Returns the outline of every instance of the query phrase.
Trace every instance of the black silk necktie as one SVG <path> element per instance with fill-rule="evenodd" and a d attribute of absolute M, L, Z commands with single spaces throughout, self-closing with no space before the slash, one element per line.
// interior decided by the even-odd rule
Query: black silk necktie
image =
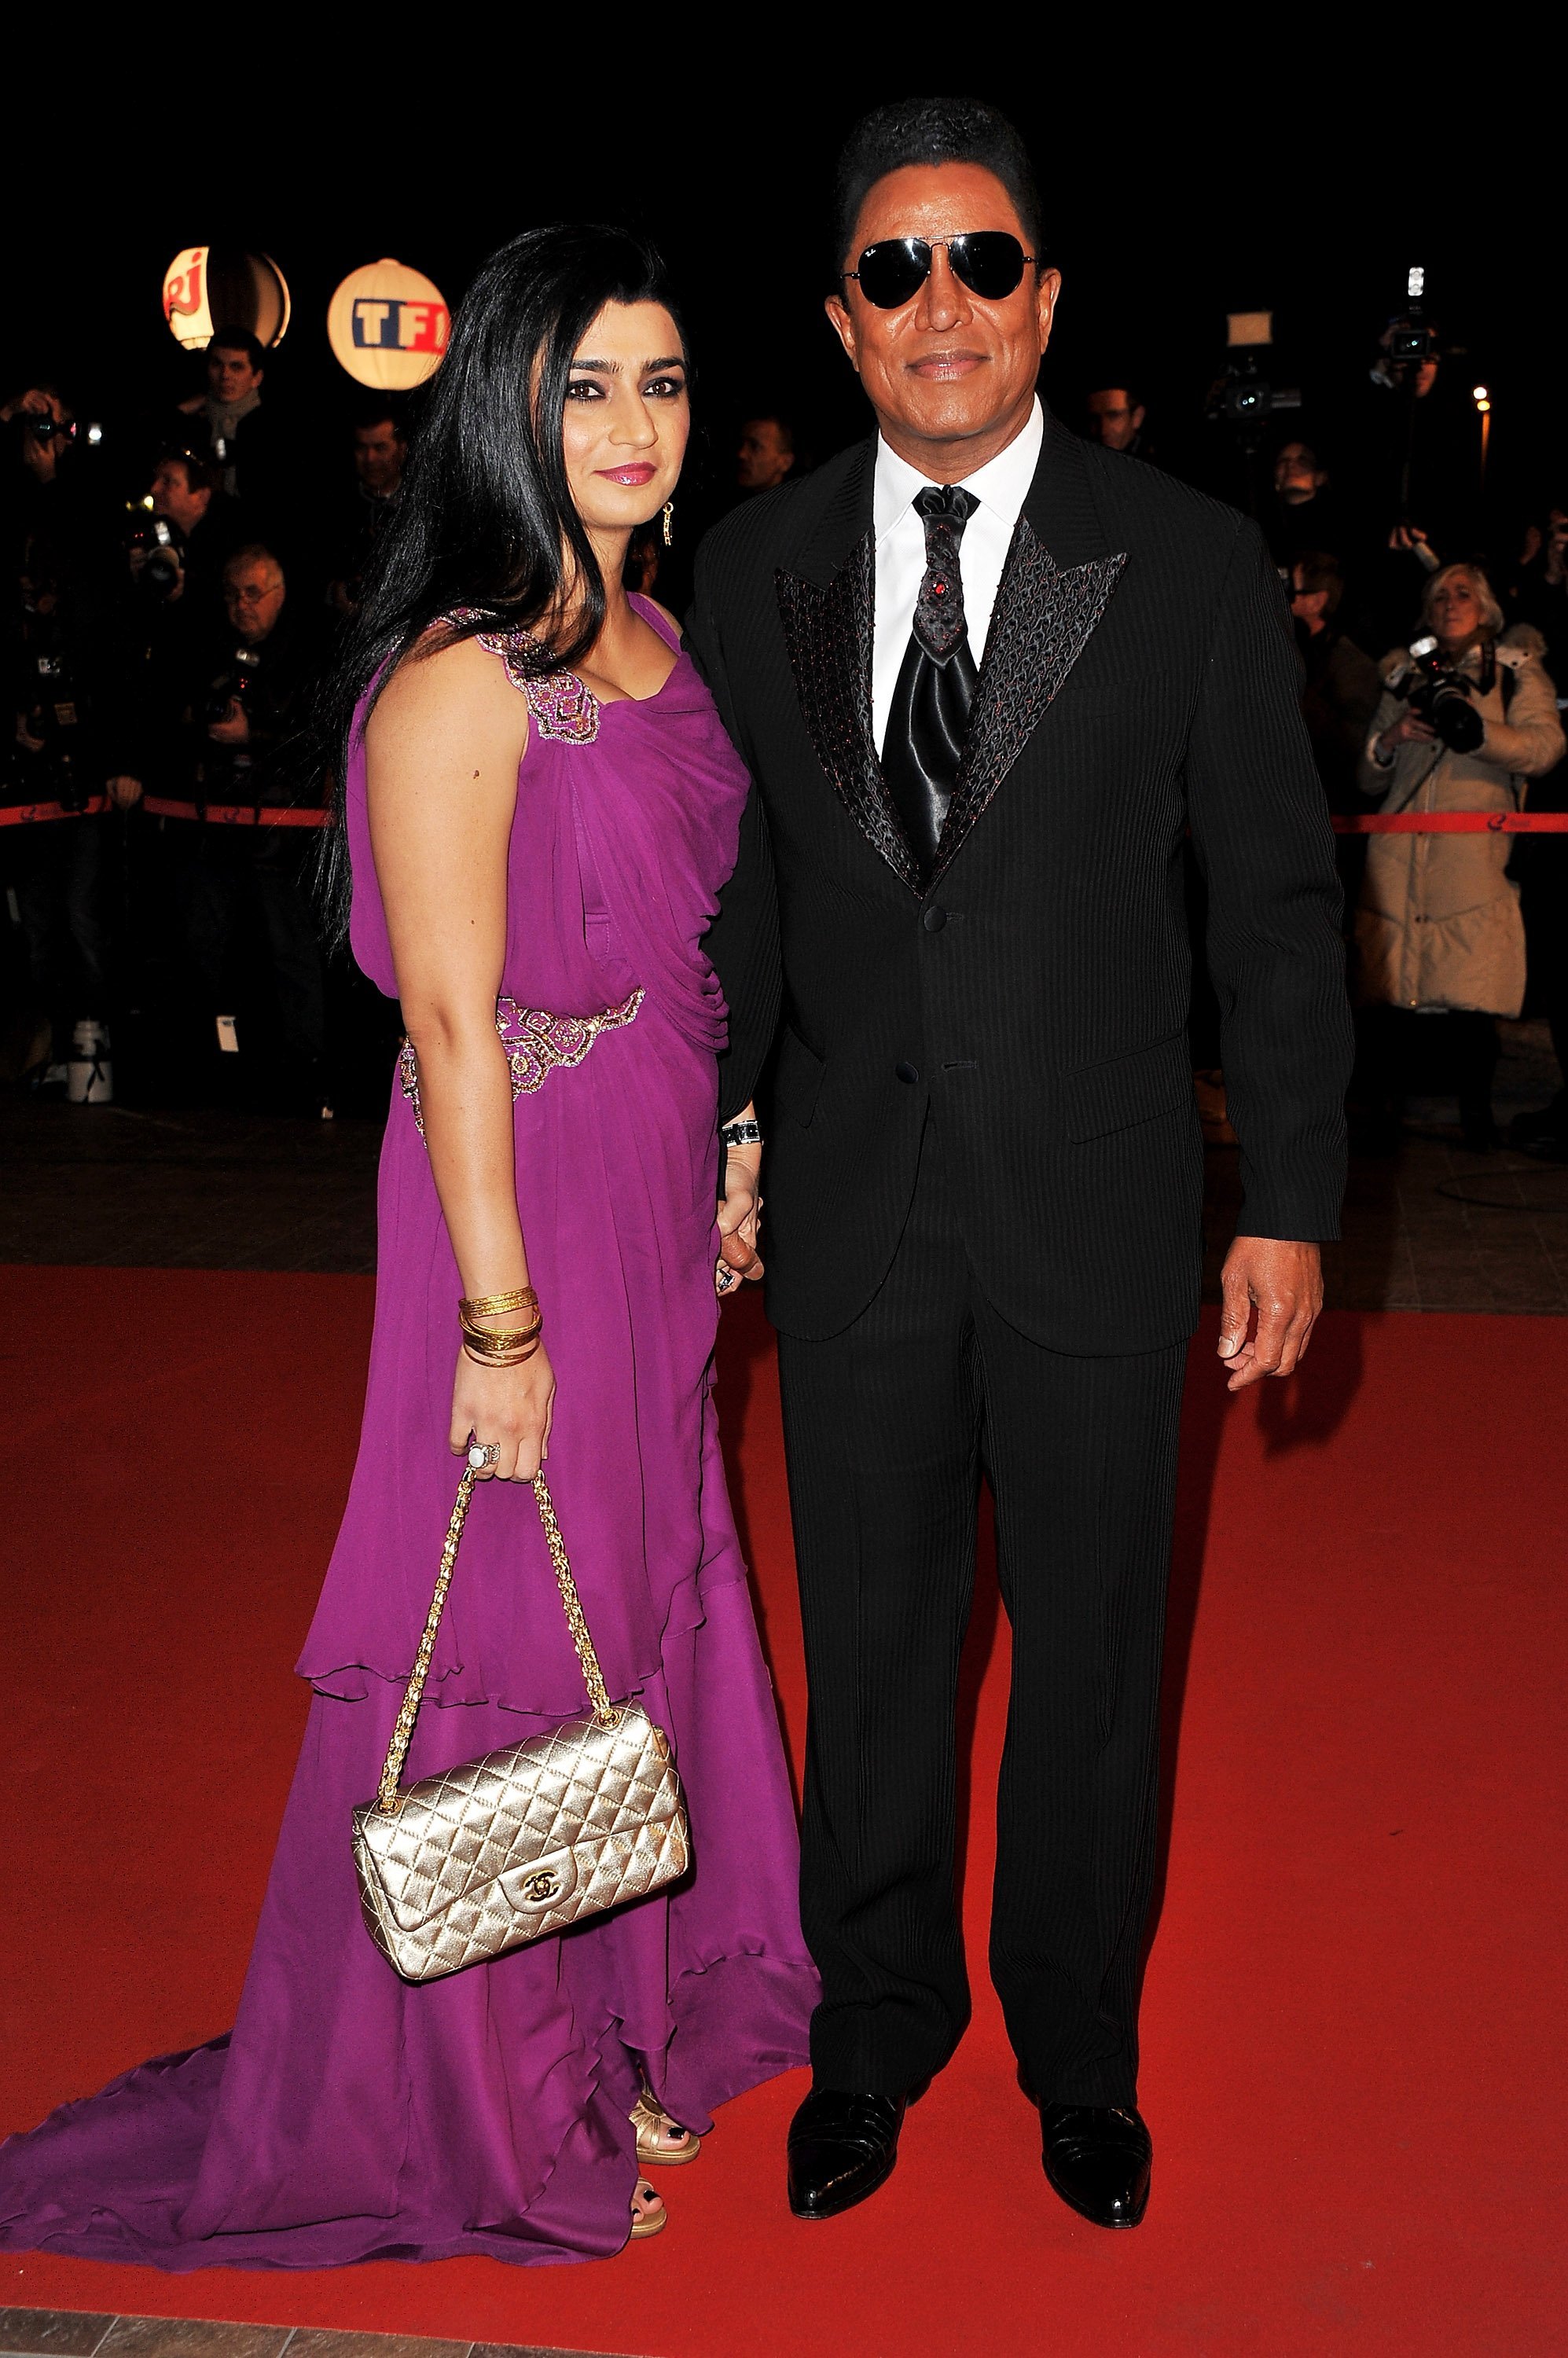
<path fill-rule="evenodd" d="M 915 606 L 911 637 L 897 680 L 884 735 L 882 766 L 886 784 L 924 874 L 931 871 L 962 755 L 977 675 L 964 609 L 959 542 L 977 501 L 961 488 L 930 485 L 913 503 L 925 533 L 925 568 Z"/>

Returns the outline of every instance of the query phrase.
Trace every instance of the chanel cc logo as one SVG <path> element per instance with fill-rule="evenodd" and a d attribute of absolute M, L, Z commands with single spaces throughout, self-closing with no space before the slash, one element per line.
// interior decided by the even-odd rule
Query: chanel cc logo
<path fill-rule="evenodd" d="M 528 1877 L 522 1886 L 522 1897 L 530 1905 L 542 1905 L 558 1897 L 561 1887 L 558 1875 L 552 1869 L 542 1869 Z"/>

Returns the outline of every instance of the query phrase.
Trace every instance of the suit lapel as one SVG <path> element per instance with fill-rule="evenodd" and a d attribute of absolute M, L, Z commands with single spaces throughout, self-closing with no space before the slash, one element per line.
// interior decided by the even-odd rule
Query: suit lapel
<path fill-rule="evenodd" d="M 778 568 L 775 584 L 782 625 L 805 724 L 818 763 L 851 818 L 878 854 L 917 895 L 923 890 L 919 870 L 884 782 L 874 742 L 871 690 L 874 593 L 874 554 L 871 512 L 874 445 L 866 447 L 792 571 Z"/>
<path fill-rule="evenodd" d="M 1047 412 L 1040 460 L 1011 543 L 991 618 L 966 747 L 929 885 L 925 882 L 885 784 L 874 742 L 871 691 L 874 596 L 872 509 L 874 444 L 864 446 L 792 570 L 778 568 L 774 587 L 803 718 L 818 762 L 852 819 L 878 855 L 918 897 L 941 878 L 1002 784 L 1099 624 L 1127 560 L 1125 552 L 1110 553 L 1110 535 L 1096 493 L 1087 449 Z"/>
<path fill-rule="evenodd" d="M 932 882 L 938 881 L 999 789 L 1082 653 L 1105 611 L 1126 561 L 1125 552 L 1062 568 L 1036 538 L 1025 514 L 1019 519 L 992 617 L 962 761 L 937 849 Z"/>

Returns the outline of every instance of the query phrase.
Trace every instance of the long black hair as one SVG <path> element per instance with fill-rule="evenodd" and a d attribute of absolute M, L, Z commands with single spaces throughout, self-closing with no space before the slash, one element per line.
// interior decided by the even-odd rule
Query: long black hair
<path fill-rule="evenodd" d="M 454 319 L 449 346 L 417 405 L 411 457 L 395 514 L 378 536 L 359 609 L 324 684 L 318 711 L 318 757 L 332 776 L 335 825 L 326 837 L 320 883 L 330 931 L 340 939 L 346 928 L 350 883 L 344 827 L 346 773 L 354 708 L 433 624 L 461 605 L 474 613 L 452 628 L 448 642 L 489 628 L 538 633 L 540 669 L 572 668 L 592 647 L 608 607 L 601 571 L 571 494 L 562 450 L 562 424 L 572 359 L 589 324 L 606 303 L 659 302 L 669 310 L 686 344 L 661 255 L 647 240 L 621 227 L 570 223 L 526 231 L 496 252 L 479 272 Z"/>

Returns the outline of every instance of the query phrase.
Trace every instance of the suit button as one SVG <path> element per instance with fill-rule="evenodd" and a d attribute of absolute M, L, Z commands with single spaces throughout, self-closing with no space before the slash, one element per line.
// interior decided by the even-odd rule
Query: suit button
<path fill-rule="evenodd" d="M 929 933 L 937 933 L 943 930 L 947 921 L 946 912 L 941 906 L 932 905 L 925 910 L 923 917 L 924 927 Z"/>
<path fill-rule="evenodd" d="M 913 1085 L 918 1083 L 920 1076 L 917 1067 L 908 1061 L 901 1061 L 894 1067 L 895 1077 L 904 1084 Z"/>

